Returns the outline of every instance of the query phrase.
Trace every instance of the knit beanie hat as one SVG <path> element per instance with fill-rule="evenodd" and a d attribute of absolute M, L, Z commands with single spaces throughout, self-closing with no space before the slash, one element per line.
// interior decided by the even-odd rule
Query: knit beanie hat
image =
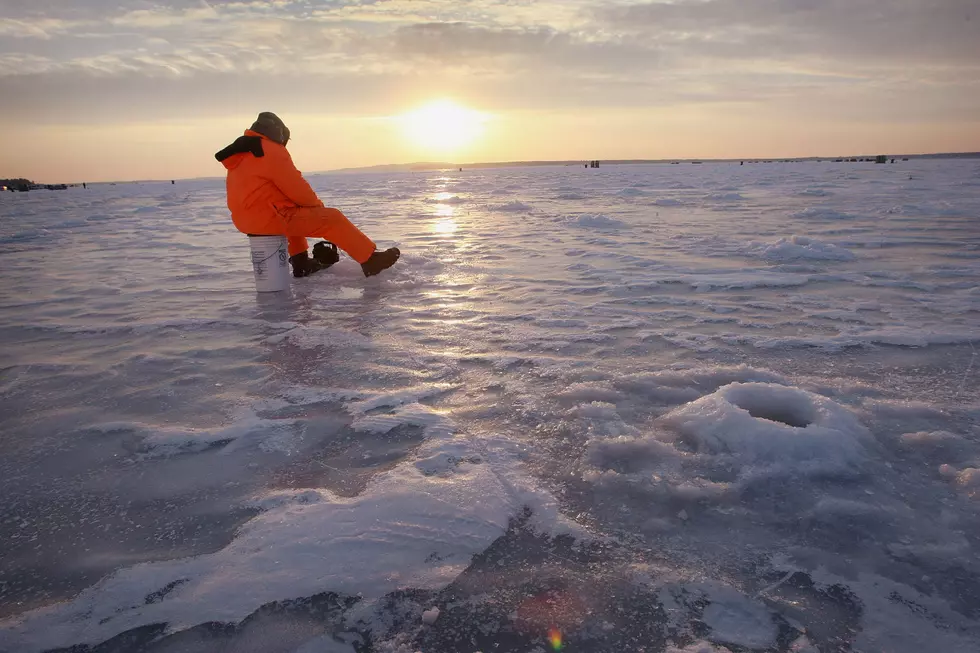
<path fill-rule="evenodd" d="M 258 116 L 257 120 L 253 123 L 250 129 L 267 137 L 275 142 L 285 146 L 290 138 L 290 131 L 278 116 L 271 112 L 261 112 Z"/>

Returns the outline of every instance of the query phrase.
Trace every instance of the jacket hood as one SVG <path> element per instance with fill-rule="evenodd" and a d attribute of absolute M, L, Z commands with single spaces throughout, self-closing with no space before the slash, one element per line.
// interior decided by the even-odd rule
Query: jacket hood
<path fill-rule="evenodd" d="M 251 154 L 258 158 L 264 157 L 264 152 L 262 144 L 263 136 L 248 129 L 244 135 L 238 138 L 231 144 L 218 152 L 214 155 L 217 161 L 221 162 L 225 168 L 231 170 L 239 165 L 246 155 Z"/>

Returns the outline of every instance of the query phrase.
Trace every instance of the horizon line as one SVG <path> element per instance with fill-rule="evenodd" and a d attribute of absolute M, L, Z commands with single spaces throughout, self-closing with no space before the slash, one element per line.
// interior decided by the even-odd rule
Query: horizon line
<path fill-rule="evenodd" d="M 597 161 L 601 164 L 614 165 L 671 164 L 689 162 L 708 163 L 722 163 L 741 162 L 760 163 L 817 161 L 824 162 L 850 162 L 854 159 L 860 161 L 886 155 L 887 159 L 934 158 L 980 158 L 980 150 L 959 152 L 903 153 L 899 154 L 857 154 L 824 156 L 770 157 L 681 158 L 637 159 L 596 159 L 526 160 L 456 163 L 444 161 L 423 161 L 348 167 L 313 171 L 305 174 L 311 175 L 364 172 L 424 172 L 456 168 L 471 169 L 513 167 L 530 167 L 588 165 L 589 161 Z M 212 176 L 161 178 L 157 179 L 125 179 L 85 182 L 90 184 L 147 183 L 179 180 L 186 181 L 224 178 L 219 174 Z M 80 185 L 84 182 L 41 182 L 30 180 L 34 184 L 45 186 L 63 184 Z M 21 179 L 21 177 L 4 177 L 3 179 Z"/>

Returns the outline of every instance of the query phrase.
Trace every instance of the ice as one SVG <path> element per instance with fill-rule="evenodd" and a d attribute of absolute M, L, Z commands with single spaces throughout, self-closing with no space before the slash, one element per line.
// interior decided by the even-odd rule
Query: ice
<path fill-rule="evenodd" d="M 868 455 L 867 446 L 872 443 L 869 432 L 848 410 L 825 397 L 800 389 L 768 383 L 733 383 L 664 415 L 663 421 L 677 436 L 700 452 L 731 455 L 741 464 L 748 466 L 779 466 L 794 474 L 843 473 L 858 468 Z"/>
<path fill-rule="evenodd" d="M 510 212 L 528 212 L 532 210 L 531 206 L 525 203 L 518 201 L 512 201 L 507 203 L 494 205 L 490 206 L 493 211 Z"/>
<path fill-rule="evenodd" d="M 421 201 L 432 204 L 447 204 L 451 205 L 458 204 L 462 204 L 466 202 L 466 198 L 461 197 L 457 195 L 451 195 L 447 193 L 444 193 L 439 196 L 431 198 L 426 198 Z"/>
<path fill-rule="evenodd" d="M 642 196 L 646 194 L 642 189 L 634 187 L 628 187 L 616 192 L 616 195 L 622 197 L 635 197 Z"/>
<path fill-rule="evenodd" d="M 669 644 L 664 653 L 731 653 L 729 648 L 722 646 L 717 646 L 705 641 L 700 641 L 683 647 L 669 646 Z"/>
<path fill-rule="evenodd" d="M 399 265 L 367 280 L 350 258 L 277 294 L 255 294 L 246 239 L 229 225 L 222 179 L 110 184 L 0 196 L 0 343 L 0 652 L 28 653 L 62 649 L 292 653 L 372 651 L 552 650 L 548 630 L 558 625 L 566 650 L 731 651 L 976 651 L 980 646 L 980 362 L 980 204 L 977 162 L 916 160 L 885 166 L 809 162 L 747 166 L 604 165 L 600 172 L 573 167 L 312 175 L 313 187 L 382 245 L 402 248 Z"/>
<path fill-rule="evenodd" d="M 440 612 L 437 606 L 426 610 L 422 614 L 422 622 L 428 625 L 433 625 L 438 618 Z"/>
<path fill-rule="evenodd" d="M 802 219 L 811 222 L 817 221 L 840 220 L 848 220 L 857 219 L 857 216 L 841 212 L 828 207 L 807 207 L 792 214 L 792 218 Z"/>
<path fill-rule="evenodd" d="M 950 464 L 943 464 L 939 470 L 941 475 L 946 478 L 955 486 L 962 490 L 971 497 L 976 497 L 980 496 L 980 469 L 973 467 L 969 467 L 962 469 L 958 469 Z"/>
<path fill-rule="evenodd" d="M 336 641 L 332 636 L 324 636 L 309 641 L 293 652 L 296 653 L 356 653 L 356 649 L 352 645 L 345 642 Z M 808 653 L 804 651 L 800 653 Z"/>
<path fill-rule="evenodd" d="M 214 554 L 160 563 L 147 563 L 122 570 L 81 594 L 74 602 L 36 611 L 12 629 L 15 643 L 20 633 L 35 632 L 31 640 L 49 647 L 66 640 L 101 641 L 115 632 L 162 621 L 177 629 L 198 624 L 203 614 L 216 621 L 239 621 L 262 603 L 292 595 L 309 596 L 325 585 L 338 592 L 376 599 L 399 587 L 425 588 L 446 585 L 466 567 L 472 555 L 485 548 L 505 531 L 508 517 L 520 509 L 522 497 L 515 496 L 512 484 L 498 477 L 483 460 L 453 457 L 441 474 L 416 466 L 400 467 L 383 476 L 358 497 L 346 499 L 323 490 L 279 492 L 257 498 L 252 504 L 265 510 L 245 526 L 231 545 Z M 437 439 L 417 452 L 420 457 L 437 454 L 445 445 Z M 174 588 L 155 602 L 142 600 L 165 586 Z M 461 450 L 472 452 L 472 443 Z"/>
<path fill-rule="evenodd" d="M 832 195 L 833 193 L 822 188 L 810 188 L 802 190 L 799 194 L 802 196 L 806 196 L 821 197 Z"/>
<path fill-rule="evenodd" d="M 734 192 L 721 192 L 717 193 L 712 193 L 705 196 L 705 199 L 709 200 L 725 202 L 740 201 L 745 199 L 740 193 Z"/>
<path fill-rule="evenodd" d="M 570 226 L 589 229 L 610 230 L 614 230 L 622 228 L 626 225 L 618 220 L 602 214 L 583 214 L 577 216 L 569 217 L 565 222 Z"/>
<path fill-rule="evenodd" d="M 845 261 L 852 260 L 855 255 L 846 249 L 830 243 L 823 242 L 804 236 L 794 236 L 790 239 L 781 239 L 770 245 L 759 245 L 749 248 L 749 251 L 765 259 L 775 261 L 815 260 L 838 261 Z"/>
<path fill-rule="evenodd" d="M 728 588 L 713 588 L 709 593 L 710 603 L 705 609 L 703 615 L 704 624 L 711 630 L 710 637 L 711 641 L 757 649 L 764 649 L 774 645 L 778 630 L 767 607 L 760 602 L 752 600 Z"/>
<path fill-rule="evenodd" d="M 819 653 L 819 651 L 809 640 L 806 636 L 801 636 L 790 645 L 789 652 L 792 653 Z"/>

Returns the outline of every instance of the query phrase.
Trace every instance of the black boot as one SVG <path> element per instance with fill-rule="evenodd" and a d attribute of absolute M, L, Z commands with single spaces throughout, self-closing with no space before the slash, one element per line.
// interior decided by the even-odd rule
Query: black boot
<path fill-rule="evenodd" d="M 400 256 L 400 249 L 393 247 L 382 252 L 376 250 L 367 261 L 361 264 L 363 273 L 367 277 L 375 275 L 392 266 L 397 261 Z"/>
<path fill-rule="evenodd" d="M 339 256 L 338 249 L 336 245 L 327 241 L 320 241 L 313 246 L 312 251 L 313 258 L 317 261 L 325 268 L 329 267 L 339 261 Z"/>
<path fill-rule="evenodd" d="M 298 278 L 305 277 L 328 267 L 319 262 L 318 260 L 309 258 L 308 252 L 305 251 L 288 258 L 293 270 L 293 277 Z"/>

